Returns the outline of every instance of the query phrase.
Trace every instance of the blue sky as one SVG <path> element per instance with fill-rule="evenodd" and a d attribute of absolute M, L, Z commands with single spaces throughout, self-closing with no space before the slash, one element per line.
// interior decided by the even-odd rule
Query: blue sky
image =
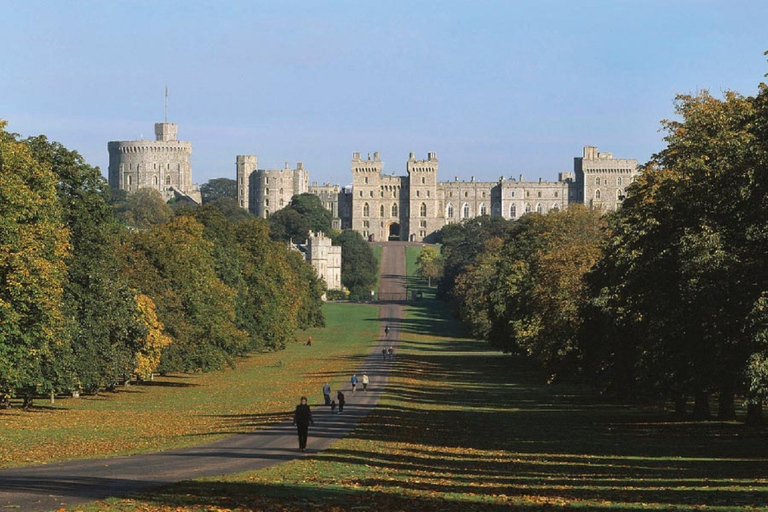
<path fill-rule="evenodd" d="M 258 154 L 260 168 L 277 168 L 303 160 L 312 181 L 348 184 L 351 154 L 380 152 L 387 173 L 404 174 L 409 151 L 421 159 L 433 150 L 441 161 L 439 179 L 496 180 L 498 176 L 555 179 L 558 172 L 570 170 L 583 145 L 594 145 L 621 158 L 636 158 L 642 163 L 663 146 L 659 120 L 674 117 L 674 95 L 706 89 L 718 96 L 726 89 L 753 96 L 768 69 L 768 1 L 619 0 L 457 1 L 238 1 L 0 0 L 0 118 L 9 122 L 7 129 L 25 136 L 42 133 L 83 154 L 87 161 L 106 172 L 108 140 L 153 139 L 153 125 L 164 118 L 164 88 L 169 87 L 169 121 L 178 123 L 180 139 L 193 142 L 193 179 L 200 184 L 217 177 L 234 178 L 234 161 L 237 154 Z"/>

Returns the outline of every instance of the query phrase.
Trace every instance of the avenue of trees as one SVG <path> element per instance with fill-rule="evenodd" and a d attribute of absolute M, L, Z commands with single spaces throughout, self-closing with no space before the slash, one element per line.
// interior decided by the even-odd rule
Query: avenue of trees
<path fill-rule="evenodd" d="M 297 329 L 324 324 L 320 301 L 325 286 L 301 254 L 270 238 L 269 223 L 230 206 L 227 183 L 213 183 L 210 202 L 195 208 L 176 203 L 172 209 L 156 191 L 142 190 L 129 196 L 112 191 L 98 169 L 87 164 L 79 154 L 41 136 L 24 139 L 5 130 L 5 122 L 0 124 L 0 398 L 21 397 L 27 406 L 37 396 L 111 389 L 132 379 L 149 379 L 153 373 L 214 370 L 233 364 L 236 358 L 251 351 L 280 349 L 293 338 Z"/>
<path fill-rule="evenodd" d="M 578 379 L 625 398 L 665 399 L 674 404 L 679 413 L 692 412 L 695 418 L 708 418 L 711 398 L 716 399 L 718 418 L 733 419 L 737 396 L 747 401 L 749 421 L 760 421 L 768 387 L 768 88 L 762 83 L 756 97 L 727 92 L 721 100 L 706 92 L 676 97 L 677 120 L 663 120 L 666 147 L 643 166 L 620 210 L 604 215 L 580 206 L 543 215 L 529 214 L 517 221 L 483 218 L 444 227 L 441 236 L 444 270 L 438 289 L 477 336 L 503 352 L 529 355 L 547 370 L 552 379 Z"/>

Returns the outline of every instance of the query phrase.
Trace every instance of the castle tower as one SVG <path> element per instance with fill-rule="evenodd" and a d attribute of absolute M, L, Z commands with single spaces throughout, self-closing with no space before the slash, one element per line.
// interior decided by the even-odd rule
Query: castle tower
<path fill-rule="evenodd" d="M 598 208 L 604 211 L 616 210 L 621 204 L 626 193 L 626 188 L 634 179 L 639 172 L 636 159 L 614 159 L 611 153 L 599 152 L 597 147 L 585 146 L 583 150 L 583 156 L 574 158 L 574 172 L 578 186 L 575 195 L 575 200 L 591 207 Z"/>
<path fill-rule="evenodd" d="M 439 163 L 435 152 L 429 152 L 426 160 L 416 160 L 413 153 L 410 154 L 407 164 L 408 182 L 408 211 L 406 215 L 407 224 L 403 226 L 404 232 L 410 241 L 422 241 L 427 235 L 440 229 L 444 223 L 442 209 L 439 204 L 437 189 L 437 175 Z"/>
<path fill-rule="evenodd" d="M 256 203 L 255 198 L 256 189 L 255 176 L 258 166 L 258 159 L 256 155 L 236 155 L 236 162 L 237 201 L 240 207 L 252 213 L 254 213 Z"/>
<path fill-rule="evenodd" d="M 380 208 L 382 195 L 380 182 L 383 165 L 378 152 L 374 153 L 373 160 L 369 153 L 367 160 L 362 159 L 359 152 L 355 152 L 352 157 L 351 166 L 353 181 L 353 190 L 351 214 L 351 225 L 353 229 L 361 233 L 365 239 L 375 239 L 380 238 L 381 230 Z"/>
<path fill-rule="evenodd" d="M 160 191 L 166 200 L 180 195 L 200 204 L 201 198 L 197 185 L 192 183 L 191 162 L 192 143 L 177 140 L 178 130 L 177 123 L 155 123 L 155 132 L 156 140 L 122 141 L 108 141 L 109 161 L 109 184 L 113 188 L 133 193 L 142 188 L 152 188 Z"/>

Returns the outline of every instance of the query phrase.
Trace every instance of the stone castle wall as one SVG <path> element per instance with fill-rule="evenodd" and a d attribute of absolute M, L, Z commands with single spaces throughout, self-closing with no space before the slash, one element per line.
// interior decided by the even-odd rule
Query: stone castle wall
<path fill-rule="evenodd" d="M 345 188 L 330 184 L 303 186 L 307 175 L 302 166 L 283 175 L 270 175 L 272 179 L 281 178 L 283 185 L 291 182 L 290 173 L 294 173 L 295 188 L 289 191 L 286 185 L 278 197 L 262 188 L 255 194 L 274 205 L 275 197 L 282 198 L 282 206 L 278 202 L 277 209 L 287 205 L 293 195 L 308 192 L 318 195 L 324 205 L 334 216 L 334 228 L 352 228 L 371 240 L 386 240 L 391 239 L 423 241 L 447 224 L 485 215 L 516 219 L 527 213 L 542 213 L 567 208 L 569 204 L 578 203 L 608 211 L 617 208 L 623 199 L 626 187 L 638 173 L 635 159 L 614 159 L 610 153 L 598 153 L 597 148 L 587 146 L 582 157 L 574 159 L 574 172 L 560 173 L 557 181 L 524 181 L 522 174 L 518 179 L 501 177 L 496 182 L 458 181 L 438 182 L 439 162 L 436 153 L 428 153 L 426 159 L 419 160 L 411 153 L 406 163 L 406 176 L 386 174 L 378 151 L 364 158 L 356 151 L 351 159 L 352 186 Z M 258 202 L 251 211 L 264 218 L 276 210 Z"/>

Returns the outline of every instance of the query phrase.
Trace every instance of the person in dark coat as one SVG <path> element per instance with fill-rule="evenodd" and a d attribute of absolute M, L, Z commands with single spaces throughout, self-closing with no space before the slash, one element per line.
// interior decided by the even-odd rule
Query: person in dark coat
<path fill-rule="evenodd" d="M 294 414 L 293 423 L 297 427 L 299 442 L 299 448 L 303 453 L 306 448 L 308 435 L 308 431 L 310 424 L 314 426 L 314 423 L 310 407 L 307 403 L 307 397 L 301 397 L 300 404 L 296 406 Z"/>
<path fill-rule="evenodd" d="M 339 413 L 342 413 L 344 408 L 345 402 L 345 397 L 343 393 L 339 390 L 338 392 L 337 390 L 337 398 L 339 410 Z"/>

